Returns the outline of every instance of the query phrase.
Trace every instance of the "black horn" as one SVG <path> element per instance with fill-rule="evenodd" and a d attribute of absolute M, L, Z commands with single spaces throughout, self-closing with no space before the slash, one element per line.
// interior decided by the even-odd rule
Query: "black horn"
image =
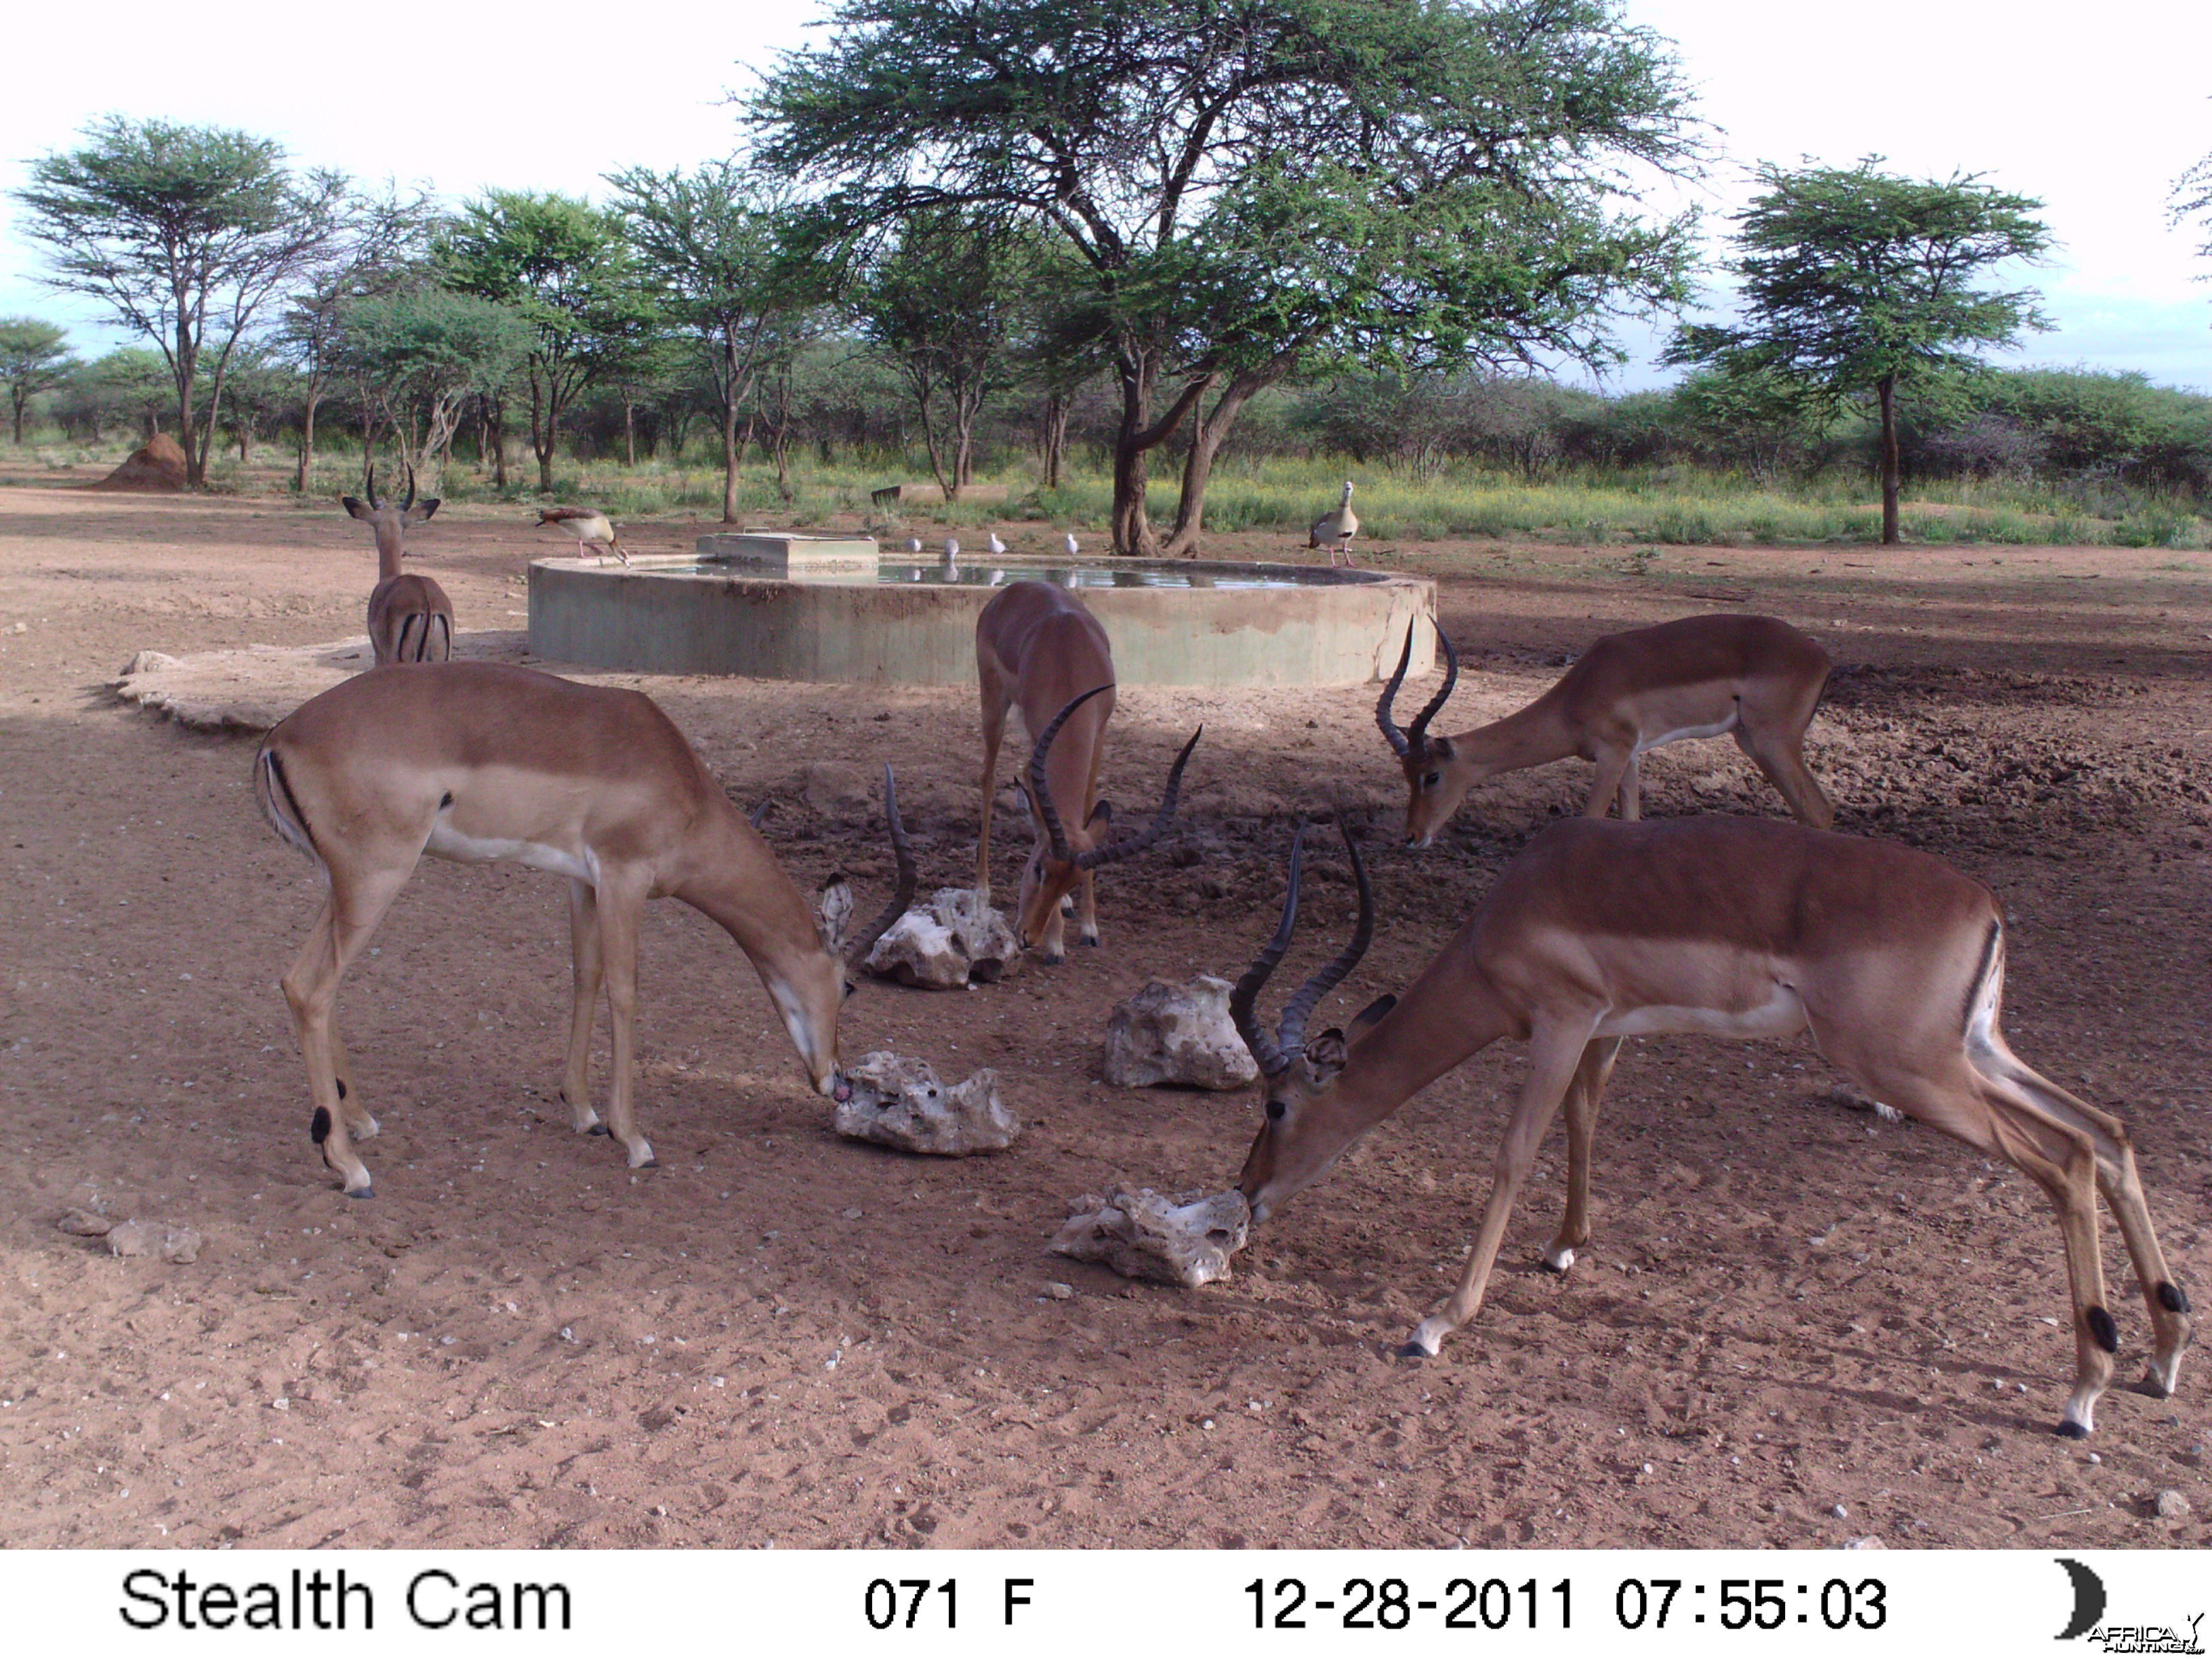
<path fill-rule="evenodd" d="M 884 767 L 886 819 L 896 862 L 896 884 L 895 896 L 888 906 L 846 951 L 847 962 L 854 971 L 860 971 L 878 941 L 910 907 L 916 888 L 916 867 L 897 805 L 895 777 L 890 765 Z"/>
<path fill-rule="evenodd" d="M 1305 1023 L 1322 997 L 1339 984 L 1363 958 L 1372 939 L 1374 915 L 1371 884 L 1348 824 L 1339 825 L 1352 868 L 1358 896 L 1358 913 L 1353 935 L 1345 950 L 1304 984 L 1285 1006 L 1279 1027 L 1279 1045 L 1286 1054 L 1304 1052 Z"/>
<path fill-rule="evenodd" d="M 415 501 L 416 491 L 415 472 L 410 463 L 406 467 L 407 477 L 407 488 L 406 495 L 401 509 L 403 514 L 411 509 Z"/>
<path fill-rule="evenodd" d="M 1437 639 L 1444 652 L 1447 667 L 1443 683 L 1437 693 L 1420 712 L 1406 733 L 1409 744 L 1417 754 L 1425 750 L 1428 724 L 1443 707 L 1455 687 L 1457 674 L 1455 653 L 1450 640 L 1438 624 L 1437 628 Z"/>
<path fill-rule="evenodd" d="M 1395 724 L 1392 717 L 1395 697 L 1401 687 L 1409 664 L 1412 642 L 1417 620 L 1409 623 L 1401 659 L 1377 702 L 1376 711 L 1376 723 L 1394 752 L 1402 759 L 1410 754 L 1412 745 L 1406 734 Z"/>
<path fill-rule="evenodd" d="M 1032 803 L 1047 831 L 1052 857 L 1064 863 L 1073 858 L 1066 839 L 1063 827 L 1052 801 L 1045 772 L 1046 757 L 1060 730 L 1077 708 L 1092 697 L 1114 688 L 1111 682 L 1079 695 L 1064 706 L 1036 738 L 1029 769 Z"/>
<path fill-rule="evenodd" d="M 1234 987 L 1229 1003 L 1233 1023 L 1264 1075 L 1271 1079 L 1286 1071 L 1293 1057 L 1283 1054 L 1256 1012 L 1256 1000 L 1286 952 L 1294 934 L 1297 911 L 1304 823 L 1301 819 L 1295 832 L 1290 857 L 1287 888 L 1278 929 Z"/>
<path fill-rule="evenodd" d="M 373 462 L 365 465 L 365 489 L 369 507 L 373 511 L 380 509 L 381 506 L 374 486 Z"/>
<path fill-rule="evenodd" d="M 1177 804 L 1185 766 L 1203 732 L 1202 724 L 1188 740 L 1170 769 L 1161 805 L 1152 823 L 1142 832 L 1079 854 L 1073 861 L 1079 869 L 1089 870 L 1132 857 L 1150 848 L 1164 836 L 1170 827 Z"/>

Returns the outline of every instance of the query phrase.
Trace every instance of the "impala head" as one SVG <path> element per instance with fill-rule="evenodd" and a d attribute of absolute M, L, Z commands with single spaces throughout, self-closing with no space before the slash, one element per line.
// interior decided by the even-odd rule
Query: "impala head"
<path fill-rule="evenodd" d="M 1415 624 L 1410 624 L 1401 659 L 1378 701 L 1376 721 L 1401 763 L 1409 788 L 1405 842 L 1410 848 L 1426 847 L 1455 811 L 1480 774 L 1466 757 L 1458 755 L 1449 737 L 1430 737 L 1427 729 L 1455 687 L 1457 673 L 1455 655 L 1450 641 L 1439 626 L 1437 631 L 1447 660 L 1443 684 L 1407 729 L 1401 731 L 1392 720 L 1392 705 L 1407 670 Z"/>
<path fill-rule="evenodd" d="M 916 867 L 896 802 L 895 775 L 888 764 L 884 768 L 886 820 L 896 864 L 896 892 L 885 908 L 858 935 L 850 932 L 855 902 L 851 884 L 841 872 L 826 878 L 819 897 L 821 951 L 794 970 L 773 977 L 764 975 L 770 994 L 819 1093 L 842 1102 L 851 1091 L 840 1073 L 837 1052 L 838 1012 L 843 1001 L 853 994 L 873 946 L 909 908 L 916 889 Z M 757 831 L 767 802 L 751 817 L 752 827 Z"/>
<path fill-rule="evenodd" d="M 367 502 L 350 495 L 342 497 L 342 504 L 351 517 L 371 524 L 380 551 L 388 544 L 398 548 L 404 525 L 428 521 L 441 504 L 441 498 L 430 498 L 417 504 L 415 477 L 410 465 L 407 470 L 407 490 L 405 499 L 398 505 L 379 498 L 374 486 L 373 465 L 366 469 L 364 483 Z"/>
<path fill-rule="evenodd" d="M 1046 770 L 1047 757 L 1063 725 L 1081 704 L 1112 688 L 1109 682 L 1069 701 L 1038 736 L 1029 768 L 1029 798 L 1040 819 L 1044 836 L 1034 848 L 1024 871 L 1014 929 L 1024 951 L 1044 940 L 1062 898 L 1073 890 L 1085 872 L 1148 850 L 1165 835 L 1171 824 L 1186 763 L 1204 728 L 1194 731 L 1170 769 L 1161 805 L 1152 824 L 1138 834 L 1100 845 L 1096 839 L 1111 824 L 1111 806 L 1102 800 L 1073 837 L 1065 828 L 1052 799 Z"/>
<path fill-rule="evenodd" d="M 1285 1004 L 1276 1034 L 1270 1036 L 1255 1011 L 1258 996 L 1291 945 L 1297 921 L 1304 826 L 1301 823 L 1292 842 L 1285 901 L 1278 929 L 1234 988 L 1229 1006 L 1237 1028 L 1260 1068 L 1263 1120 L 1237 1183 L 1258 1224 L 1282 1202 L 1324 1172 L 1367 1125 L 1358 1115 L 1329 1110 L 1351 1042 L 1388 1013 L 1396 999 L 1382 997 L 1356 1017 L 1350 1033 L 1332 1027 L 1308 1041 L 1306 1022 L 1320 1001 L 1358 963 L 1371 941 L 1374 915 L 1370 882 L 1348 827 L 1341 829 L 1358 893 L 1358 915 L 1352 939 L 1344 951 L 1316 973 Z"/>

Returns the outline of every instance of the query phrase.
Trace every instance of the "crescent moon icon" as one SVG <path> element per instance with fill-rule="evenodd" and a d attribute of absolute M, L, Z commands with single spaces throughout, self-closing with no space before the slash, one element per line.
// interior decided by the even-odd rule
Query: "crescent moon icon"
<path fill-rule="evenodd" d="M 2075 1607 L 2070 1623 L 2055 1639 L 2063 1641 L 2077 1638 L 2094 1627 L 2102 1617 L 2106 1605 L 2106 1593 L 2099 1574 L 2081 1562 L 2069 1558 L 2057 1558 L 2057 1563 L 2068 1572 L 2075 1596 Z"/>

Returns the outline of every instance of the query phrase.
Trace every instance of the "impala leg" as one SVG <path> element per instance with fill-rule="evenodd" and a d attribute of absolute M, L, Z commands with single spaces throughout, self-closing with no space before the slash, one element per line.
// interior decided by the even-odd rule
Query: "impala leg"
<path fill-rule="evenodd" d="M 1635 758 L 1632 745 L 1626 748 L 1601 750 L 1596 757 L 1596 774 L 1589 797 L 1584 810 L 1584 816 L 1601 817 L 1606 817 L 1620 790 L 1629 769 Z"/>
<path fill-rule="evenodd" d="M 981 782 L 981 808 L 975 884 L 978 919 L 988 903 L 990 887 L 989 849 L 999 752 L 1003 737 L 1007 703 L 997 675 L 979 653 L 979 674 L 981 680 L 981 726 L 984 755 Z"/>
<path fill-rule="evenodd" d="M 342 882 L 337 872 L 331 872 L 331 890 L 305 945 L 283 978 L 283 988 L 308 1070 L 313 1106 L 310 1130 L 327 1166 L 340 1175 L 347 1195 L 363 1199 L 374 1195 L 370 1174 L 352 1148 L 346 1107 L 339 1091 L 338 1057 L 343 1047 L 334 1031 L 333 1015 L 337 992 L 343 975 L 411 872 L 412 862 L 357 882 Z"/>
<path fill-rule="evenodd" d="M 1078 921 L 1079 943 L 1097 948 L 1101 943 L 1096 912 L 1094 872 L 1085 869 L 1080 875 Z M 1091 768 L 1085 794 L 1085 823 L 1090 825 L 1097 805 L 1097 781 L 1103 758 L 1103 749 L 1094 747 Z"/>
<path fill-rule="evenodd" d="M 2094 1404 L 2111 1380 L 2118 1334 L 2106 1301 L 2094 1210 L 2098 1160 L 2087 1133 L 2039 1109 L 2022 1092 L 1975 1071 L 1965 1060 L 1923 1071 L 1896 1064 L 1854 1064 L 1835 1051 L 1823 1036 L 1821 1048 L 1873 1097 L 1986 1153 L 2006 1159 L 2044 1189 L 2057 1214 L 2067 1262 L 2076 1350 L 2075 1384 L 2057 1431 L 2069 1437 L 2085 1437 L 2094 1431 Z"/>
<path fill-rule="evenodd" d="M 2177 1384 L 2181 1357 L 2191 1338 L 2191 1305 L 2185 1291 L 2172 1274 L 2156 1237 L 2124 1124 L 2047 1080 L 2007 1051 L 1994 1056 L 2002 1082 L 2018 1089 L 2033 1108 L 2087 1134 L 2095 1155 L 2098 1186 L 2119 1226 L 2152 1321 L 2155 1346 L 2143 1380 L 2144 1389 L 2157 1397 L 2168 1397 Z"/>
<path fill-rule="evenodd" d="M 1640 756 L 1632 750 L 1623 770 L 1621 781 L 1618 787 L 1618 797 L 1620 817 L 1625 821 L 1633 822 L 1640 819 Z"/>
<path fill-rule="evenodd" d="M 1566 1205 L 1559 1231 L 1543 1256 L 1546 1266 L 1564 1274 L 1574 1265 L 1577 1250 L 1589 1237 L 1589 1163 L 1597 1111 L 1622 1041 L 1613 1038 L 1595 1040 L 1587 1045 L 1563 1101 L 1568 1138 L 1568 1176 Z"/>
<path fill-rule="evenodd" d="M 579 1133 L 606 1133 L 590 1102 L 589 1062 L 597 1003 L 604 977 L 602 944 L 596 894 L 589 884 L 572 878 L 569 891 L 569 915 L 572 945 L 572 1014 L 561 1096 L 572 1115 L 572 1127 Z"/>
<path fill-rule="evenodd" d="M 1804 763 L 1802 750 L 1802 726 L 1796 731 L 1785 732 L 1740 722 L 1732 733 L 1738 744 L 1789 805 L 1796 819 L 1811 828 L 1825 830 L 1832 826 L 1835 809 Z"/>
<path fill-rule="evenodd" d="M 1532 1036 L 1529 1072 L 1497 1154 L 1492 1188 L 1462 1283 L 1443 1307 L 1423 1322 L 1398 1352 L 1403 1358 L 1434 1357 L 1443 1338 L 1469 1320 L 1479 1310 L 1513 1204 L 1544 1133 L 1582 1063 L 1588 1042 L 1588 1026 L 1564 1029 L 1541 1028 Z"/>
<path fill-rule="evenodd" d="M 643 888 L 626 883 L 619 887 L 605 884 L 599 890 L 597 908 L 612 1036 L 609 1115 L 611 1133 L 625 1148 L 631 1169 L 656 1167 L 653 1149 L 637 1128 L 635 1112 L 635 1018 L 636 1008 L 639 932 L 644 900 Z"/>
<path fill-rule="evenodd" d="M 331 1035 L 337 1092 L 350 1137 L 364 1139 L 376 1137 L 380 1127 L 376 1118 L 368 1112 L 355 1083 L 345 1044 L 333 1025 Z"/>

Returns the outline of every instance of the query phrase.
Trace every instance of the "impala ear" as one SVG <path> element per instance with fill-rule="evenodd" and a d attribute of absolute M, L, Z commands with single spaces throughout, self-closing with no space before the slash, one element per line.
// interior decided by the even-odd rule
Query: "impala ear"
<path fill-rule="evenodd" d="M 1342 1030 L 1332 1027 L 1307 1042 L 1304 1055 L 1309 1070 L 1316 1083 L 1326 1083 L 1344 1067 L 1347 1053 L 1346 1036 Z"/>
<path fill-rule="evenodd" d="M 1395 994 L 1386 994 L 1378 998 L 1365 1007 L 1352 1020 L 1350 1030 L 1350 1037 L 1356 1039 L 1376 1024 L 1395 1006 L 1398 1000 Z"/>
<path fill-rule="evenodd" d="M 848 880 L 840 872 L 827 878 L 818 899 L 821 921 L 821 931 L 825 948 L 833 957 L 840 954 L 848 933 L 856 902 Z"/>
<path fill-rule="evenodd" d="M 430 498 L 417 503 L 406 515 L 406 522 L 418 523 L 428 520 L 434 514 L 441 504 L 441 498 Z"/>
<path fill-rule="evenodd" d="M 1447 737 L 1437 737 L 1428 740 L 1427 747 L 1431 757 L 1448 762 L 1453 758 L 1454 751 L 1450 738 Z"/>
<path fill-rule="evenodd" d="M 349 495 L 342 497 L 342 505 L 349 515 L 357 520 L 368 520 L 372 516 L 370 512 L 358 498 Z"/>
<path fill-rule="evenodd" d="M 1086 829 L 1090 824 L 1111 823 L 1113 817 L 1113 809 L 1110 800 L 1100 799 L 1094 807 L 1086 823 Z"/>

